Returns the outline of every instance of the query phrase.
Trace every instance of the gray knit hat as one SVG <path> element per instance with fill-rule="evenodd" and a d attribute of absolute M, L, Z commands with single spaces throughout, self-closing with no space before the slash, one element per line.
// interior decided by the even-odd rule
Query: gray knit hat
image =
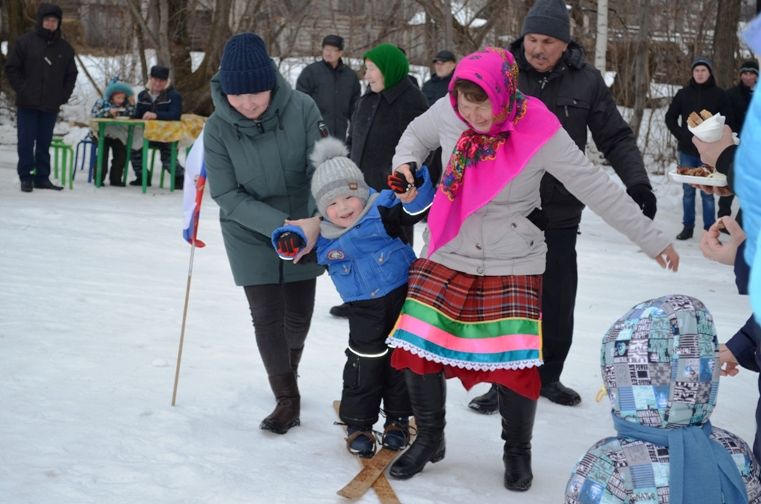
<path fill-rule="evenodd" d="M 701 65 L 707 67 L 711 75 L 714 73 L 712 61 L 708 58 L 704 56 L 697 56 L 693 61 L 691 66 L 691 70 L 694 70 L 695 67 Z"/>
<path fill-rule="evenodd" d="M 570 26 L 570 21 L 567 8 L 564 0 L 536 0 L 524 20 L 521 36 L 531 33 L 546 35 L 560 40 L 567 43 L 571 41 Z"/>
<path fill-rule="evenodd" d="M 326 216 L 326 209 L 331 202 L 342 196 L 355 196 L 366 202 L 369 196 L 369 188 L 362 173 L 353 161 L 348 158 L 348 151 L 345 145 L 339 140 L 333 137 L 326 137 L 315 143 L 313 152 L 310 158 L 316 169 L 312 179 L 311 190 L 321 216 Z"/>

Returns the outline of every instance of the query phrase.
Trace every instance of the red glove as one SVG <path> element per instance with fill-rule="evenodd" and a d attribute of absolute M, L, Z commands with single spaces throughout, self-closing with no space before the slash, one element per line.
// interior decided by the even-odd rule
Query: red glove
<path fill-rule="evenodd" d="M 302 238 L 302 237 L 295 233 L 291 232 L 285 232 L 277 239 L 277 252 L 282 257 L 295 257 L 306 244 Z"/>
<path fill-rule="evenodd" d="M 395 193 L 402 194 L 406 192 L 413 187 L 419 187 L 423 184 L 424 180 L 422 177 L 415 177 L 416 171 L 416 163 L 409 163 L 414 180 L 414 184 L 409 183 L 402 173 L 394 171 L 387 178 L 387 184 Z"/>

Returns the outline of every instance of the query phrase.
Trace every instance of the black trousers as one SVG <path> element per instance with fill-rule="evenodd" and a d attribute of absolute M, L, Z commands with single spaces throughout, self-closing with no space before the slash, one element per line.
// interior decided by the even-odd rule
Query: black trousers
<path fill-rule="evenodd" d="M 153 142 L 149 142 L 150 147 L 156 148 L 159 150 L 162 167 L 167 173 L 170 169 L 171 155 L 171 143 Z M 142 176 L 142 149 L 131 150 L 131 162 L 135 175 L 139 180 Z M 177 158 L 175 169 L 175 178 L 180 178 L 184 176 L 184 167 L 181 166 Z M 150 154 L 149 156 L 148 163 L 150 163 Z"/>
<path fill-rule="evenodd" d="M 290 350 L 302 348 L 309 330 L 314 306 L 316 279 L 292 283 L 245 286 L 244 290 L 249 304 L 258 349 L 268 376 L 282 375 L 291 371 Z"/>
<path fill-rule="evenodd" d="M 113 154 L 109 179 L 111 184 L 120 183 L 122 179 L 126 158 L 126 147 L 120 140 L 106 136 L 104 139 L 103 166 L 102 180 L 105 180 L 106 175 L 109 173 L 108 165 L 109 151 Z"/>
<path fill-rule="evenodd" d="M 392 330 L 400 312 L 406 296 L 407 286 L 405 285 L 396 289 L 379 299 L 351 302 L 347 303 L 349 310 L 349 346 L 346 350 L 347 359 L 343 375 L 343 388 L 339 416 L 346 424 L 370 427 L 377 421 L 382 400 L 386 415 L 390 417 L 410 416 L 412 412 L 403 374 L 390 366 L 391 353 L 385 343 L 386 338 Z"/>
<path fill-rule="evenodd" d="M 725 196 L 719 197 L 718 202 L 718 211 L 717 216 L 720 217 L 727 216 L 731 216 L 732 211 L 731 208 L 734 199 L 734 195 Z"/>
<path fill-rule="evenodd" d="M 543 278 L 542 300 L 543 344 L 544 365 L 539 367 L 542 384 L 559 381 L 572 341 L 574 322 L 574 312 L 578 281 L 577 261 L 576 251 L 577 227 L 565 229 L 549 229 L 544 232 L 547 246 L 546 269 Z"/>

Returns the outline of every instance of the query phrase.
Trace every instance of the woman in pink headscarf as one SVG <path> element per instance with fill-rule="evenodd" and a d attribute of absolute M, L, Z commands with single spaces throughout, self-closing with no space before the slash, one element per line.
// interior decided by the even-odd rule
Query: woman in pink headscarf
<path fill-rule="evenodd" d="M 498 383 L 504 445 L 504 484 L 509 490 L 524 491 L 532 486 L 531 439 L 540 383 L 537 367 L 542 364 L 541 341 L 541 292 L 546 250 L 540 204 L 540 180 L 548 172 L 612 226 L 626 235 L 665 268 L 677 270 L 679 257 L 664 234 L 658 230 L 626 193 L 588 161 L 554 116 L 539 100 L 522 95 L 517 88 L 518 69 L 510 53 L 500 48 L 488 48 L 462 58 L 449 85 L 449 104 L 442 99 L 410 125 L 404 135 L 423 130 L 428 137 L 436 134 L 445 151 L 455 145 L 430 210 L 424 251 L 410 269 L 408 298 L 388 344 L 395 348 L 391 365 L 404 371 L 418 430 L 416 441 L 393 465 L 389 474 L 403 480 L 421 471 L 426 463 L 444 459 L 445 378 L 458 377 L 467 389 L 480 382 Z M 413 179 L 407 164 L 396 168 L 412 183 Z M 452 131 L 462 132 L 455 142 Z"/>

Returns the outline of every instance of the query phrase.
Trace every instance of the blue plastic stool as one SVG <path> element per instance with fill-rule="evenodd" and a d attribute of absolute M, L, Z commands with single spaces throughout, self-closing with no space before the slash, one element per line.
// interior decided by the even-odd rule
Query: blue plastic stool
<path fill-rule="evenodd" d="M 81 170 L 84 170 L 86 158 L 87 158 L 87 147 L 90 146 L 90 150 L 88 178 L 88 183 L 91 183 L 93 179 L 97 150 L 97 140 L 90 132 L 85 137 L 77 143 L 75 155 L 74 166 L 71 177 L 73 182 L 75 176 L 77 167 Z M 80 147 L 82 150 L 82 157 L 80 163 Z"/>

